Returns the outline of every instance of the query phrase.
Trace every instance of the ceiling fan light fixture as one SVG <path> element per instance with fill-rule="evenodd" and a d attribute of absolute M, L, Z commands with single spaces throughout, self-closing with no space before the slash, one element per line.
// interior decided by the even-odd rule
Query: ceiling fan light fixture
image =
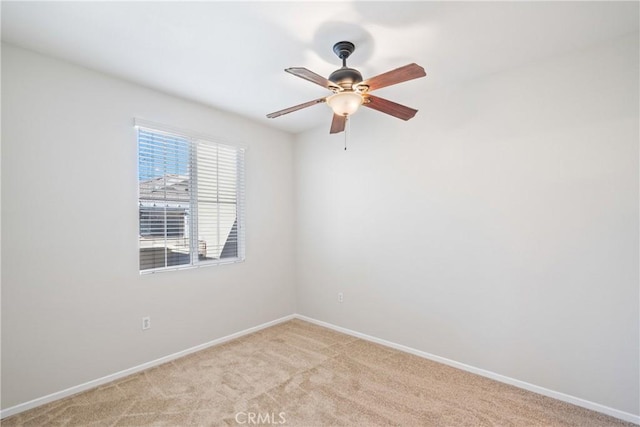
<path fill-rule="evenodd" d="M 357 70 L 347 67 L 346 60 L 355 50 L 355 45 L 347 41 L 342 41 L 335 44 L 333 48 L 334 52 L 342 61 L 342 67 L 332 72 L 328 79 L 303 67 L 285 68 L 286 72 L 323 87 L 333 92 L 333 95 L 320 98 L 268 114 L 267 118 L 274 118 L 321 103 L 325 103 L 334 111 L 330 129 L 330 134 L 343 132 L 349 116 L 357 112 L 360 105 L 392 116 L 405 121 L 414 117 L 418 110 L 369 94 L 371 91 L 426 76 L 426 73 L 422 67 L 414 63 L 409 64 L 364 80 L 361 73 Z"/>
<path fill-rule="evenodd" d="M 341 116 L 349 116 L 353 114 L 358 110 L 359 106 L 363 104 L 363 97 L 358 93 L 350 91 L 343 91 L 335 94 L 327 98 L 326 102 L 332 109 L 335 114 Z"/>

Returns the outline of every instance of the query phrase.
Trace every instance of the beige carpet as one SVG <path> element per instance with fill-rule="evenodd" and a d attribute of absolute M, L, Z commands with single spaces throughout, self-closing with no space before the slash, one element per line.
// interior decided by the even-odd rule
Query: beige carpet
<path fill-rule="evenodd" d="M 145 426 L 186 426 L 247 425 L 323 426 L 327 425 L 360 426 L 392 425 L 413 426 L 602 426 L 634 425 L 607 416 L 346 335 L 298 320 L 293 320 L 239 339 L 202 351 L 83 393 L 2 420 L 2 426 Z"/>

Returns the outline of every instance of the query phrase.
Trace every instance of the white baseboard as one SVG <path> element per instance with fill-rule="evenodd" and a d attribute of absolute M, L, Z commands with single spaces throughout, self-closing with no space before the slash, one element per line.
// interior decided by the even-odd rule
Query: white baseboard
<path fill-rule="evenodd" d="M 187 355 L 232 340 L 295 318 L 302 320 L 359 338 L 379 344 L 476 374 L 559 400 L 612 416 L 619 419 L 640 425 L 640 416 L 622 411 L 576 397 L 535 385 L 486 370 L 478 368 L 412 348 L 331 324 L 298 314 L 292 314 L 200 345 L 109 375 L 8 408 L 0 411 L 0 419 L 8 417 L 25 411 L 96 387 Z"/>
<path fill-rule="evenodd" d="M 359 338 L 408 353 L 488 378 L 536 393 L 614 417 L 622 420 L 640 425 L 640 416 L 625 412 L 593 402 L 552 390 L 469 365 L 395 343 L 348 329 L 302 315 L 296 313 L 295 318 L 302 320 L 340 332 Z"/>
<path fill-rule="evenodd" d="M 258 326 L 249 328 L 233 334 L 199 345 L 187 349 L 122 371 L 53 393 L 6 409 L 0 410 L 0 419 L 8 417 L 42 405 L 76 394 L 133 374 L 162 364 L 190 354 L 258 331 L 277 324 L 293 319 L 295 315 L 290 315 L 262 324 Z"/>

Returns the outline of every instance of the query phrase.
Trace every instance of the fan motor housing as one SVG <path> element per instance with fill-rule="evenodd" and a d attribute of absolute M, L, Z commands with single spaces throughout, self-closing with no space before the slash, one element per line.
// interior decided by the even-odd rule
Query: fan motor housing
<path fill-rule="evenodd" d="M 347 67 L 343 67 L 331 73 L 328 79 L 329 80 L 344 89 L 351 89 L 355 85 L 363 81 L 361 73 L 357 70 L 352 68 Z"/>

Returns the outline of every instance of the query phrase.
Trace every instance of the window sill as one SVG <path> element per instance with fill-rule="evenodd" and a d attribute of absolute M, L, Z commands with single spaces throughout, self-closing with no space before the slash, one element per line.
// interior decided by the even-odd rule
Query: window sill
<path fill-rule="evenodd" d="M 206 262 L 194 265 L 187 265 L 166 267 L 153 269 L 143 270 L 139 271 L 140 275 L 147 275 L 151 274 L 168 272 L 173 271 L 186 270 L 204 268 L 225 265 L 241 263 L 245 261 L 245 258 L 230 258 L 214 262 Z"/>

